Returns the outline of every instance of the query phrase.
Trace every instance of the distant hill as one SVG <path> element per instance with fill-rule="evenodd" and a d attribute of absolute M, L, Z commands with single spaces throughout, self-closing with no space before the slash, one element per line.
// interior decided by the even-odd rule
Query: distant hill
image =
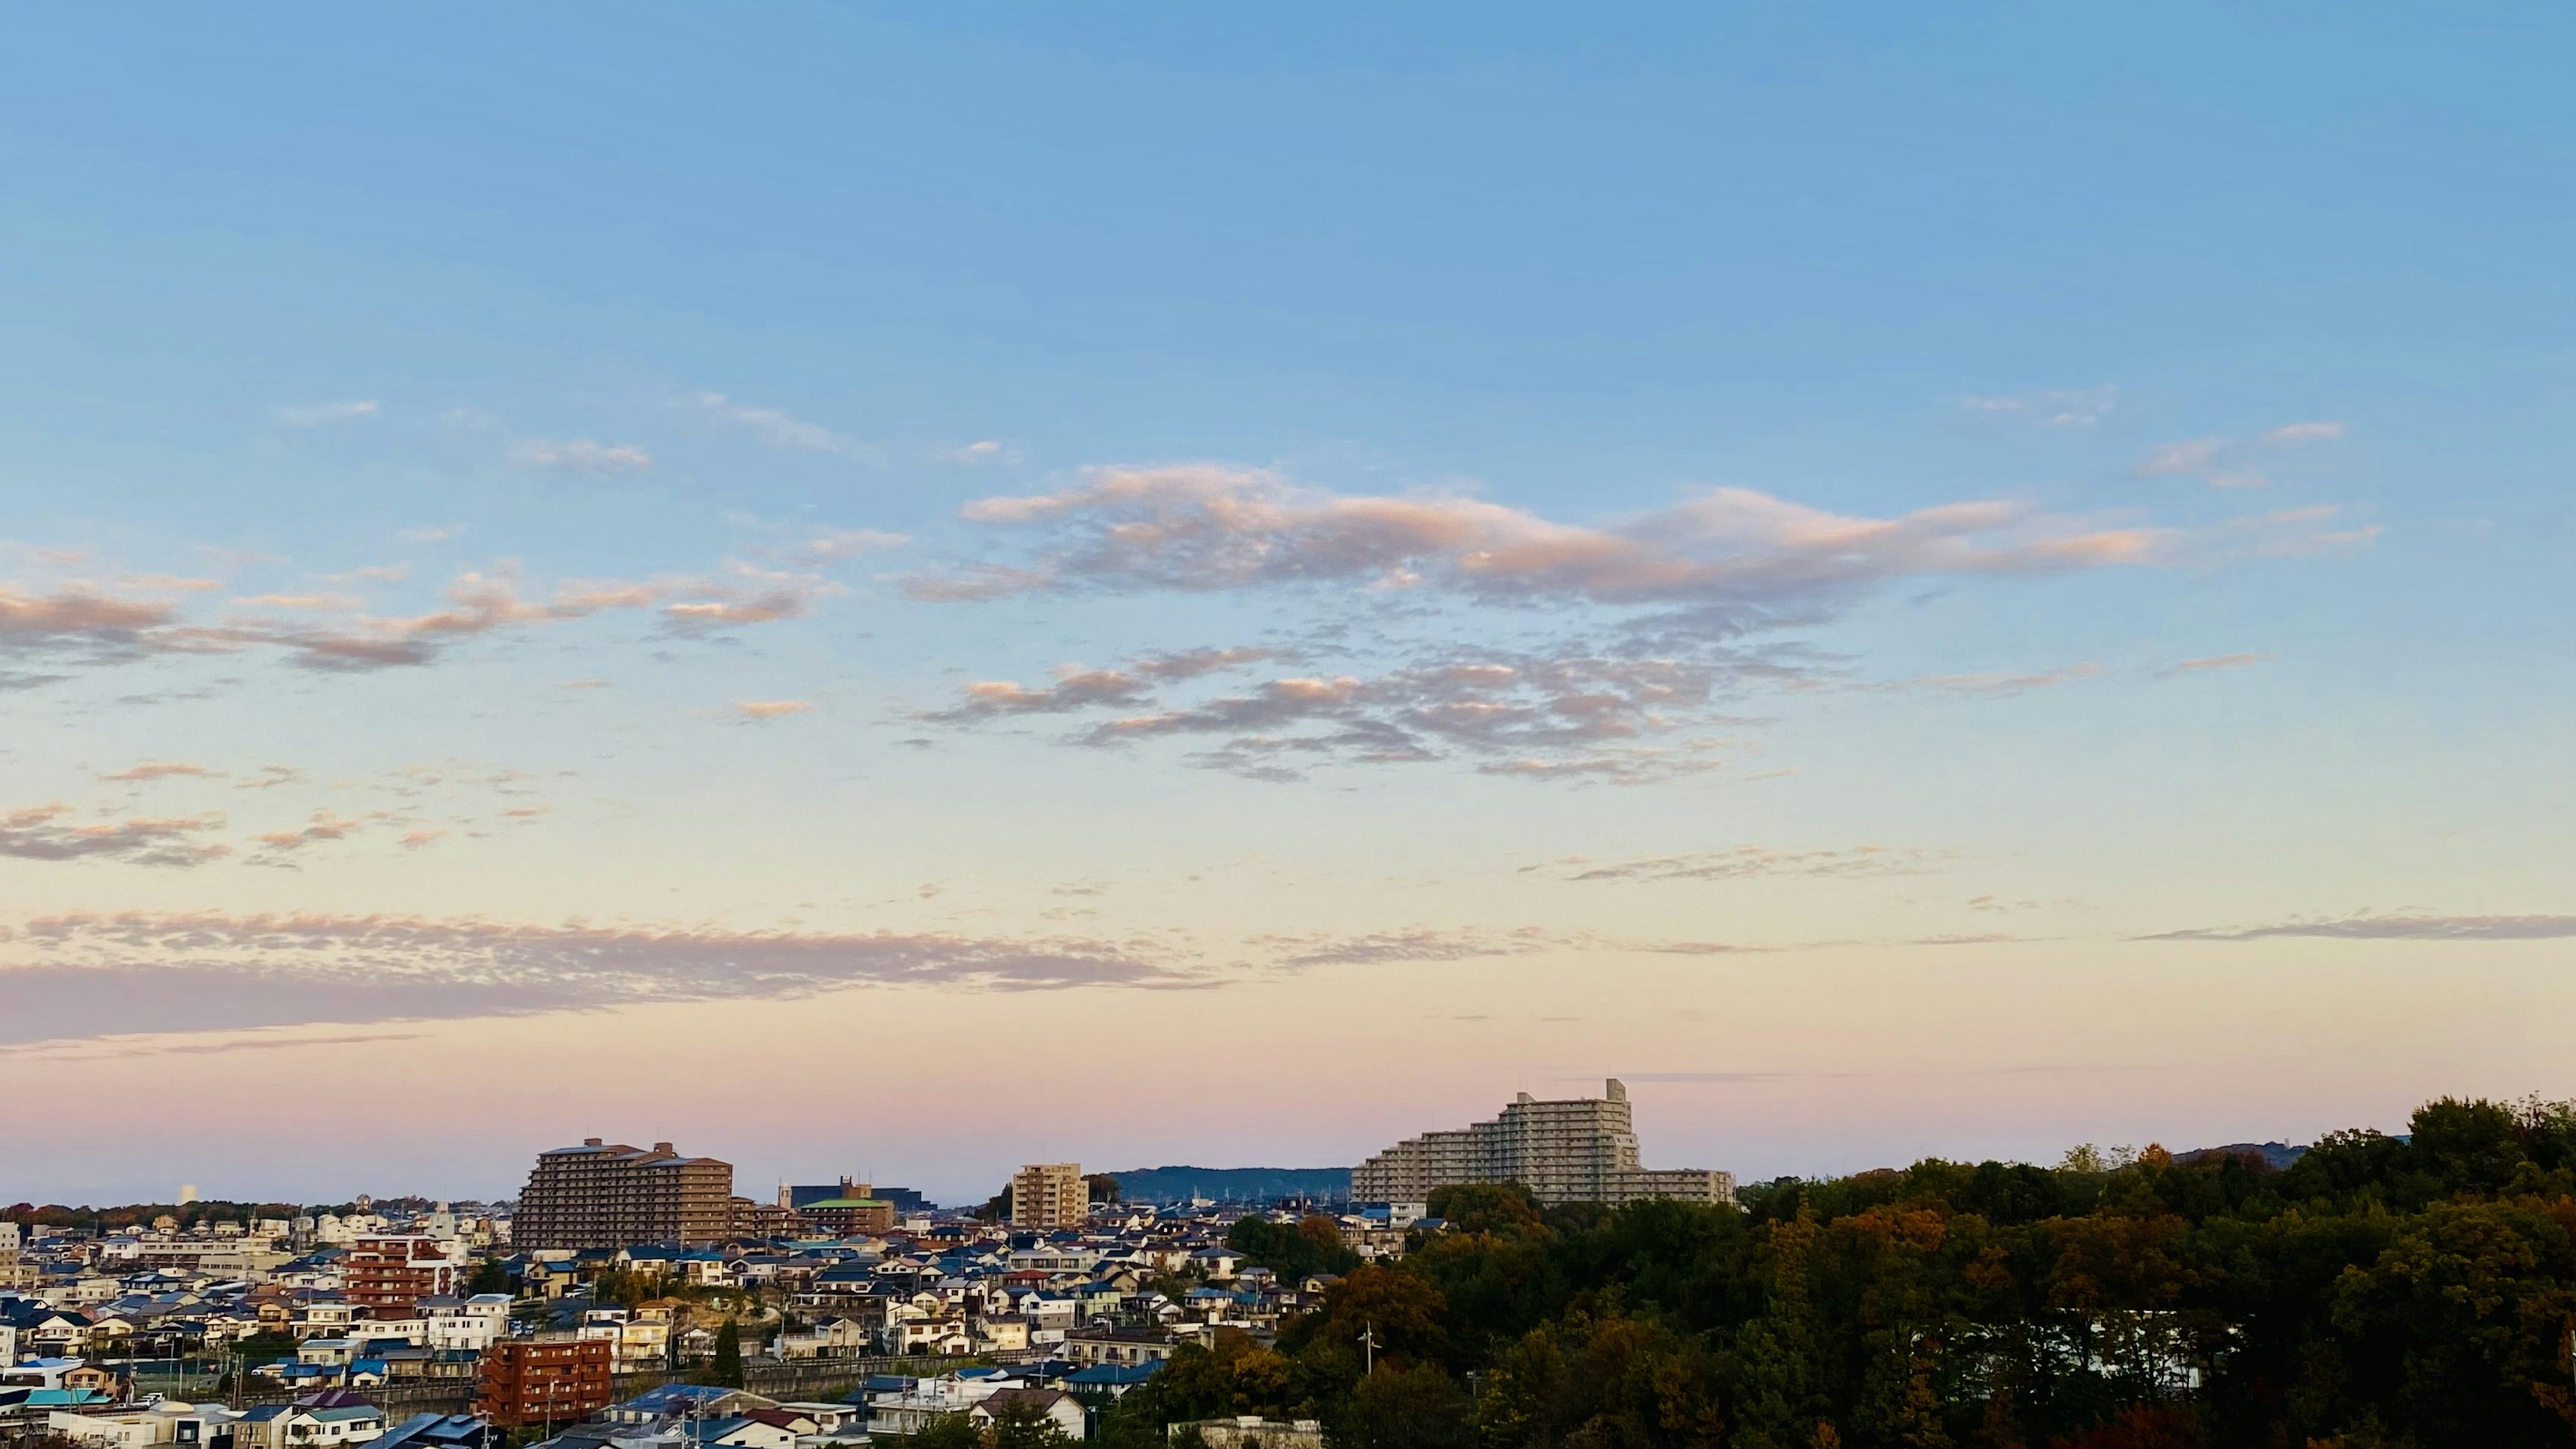
<path fill-rule="evenodd" d="M 1195 1197 L 1223 1201 L 1268 1201 L 1288 1196 L 1335 1200 L 1348 1198 L 1352 1173 L 1350 1168 L 1276 1168 L 1258 1167 L 1225 1169 L 1178 1165 L 1111 1173 L 1119 1182 L 1124 1200 L 1155 1203 L 1185 1202 Z"/>
<path fill-rule="evenodd" d="M 2305 1146 L 2295 1146 L 2277 1142 L 2256 1143 L 2239 1143 L 2175 1154 L 2176 1161 L 2186 1165 L 2206 1159 L 2228 1156 L 2249 1155 L 2258 1156 L 2274 1169 L 2286 1168 L 2310 1150 Z"/>

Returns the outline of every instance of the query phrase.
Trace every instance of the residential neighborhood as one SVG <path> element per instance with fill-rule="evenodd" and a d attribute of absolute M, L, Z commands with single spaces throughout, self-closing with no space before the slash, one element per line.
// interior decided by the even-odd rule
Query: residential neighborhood
<path fill-rule="evenodd" d="M 781 1189 L 770 1203 L 735 1196 L 723 1161 L 595 1140 L 541 1154 L 521 1197 L 503 1202 L 371 1200 L 273 1213 L 195 1202 L 116 1226 L 56 1222 L 22 1204 L 0 1230 L 0 1439 L 130 1449 L 182 1444 L 194 1449 L 504 1449 L 819 1449 L 961 1432 L 990 1441 L 1002 1428 L 1080 1442 L 1132 1390 L 1151 1381 L 1180 1347 L 1233 1335 L 1264 1344 L 1357 1264 L 1399 1256 L 1428 1223 L 1418 1202 L 1122 1203 L 1115 1179 L 1066 1163 L 1031 1164 L 992 1202 L 957 1211 L 855 1179 Z"/>

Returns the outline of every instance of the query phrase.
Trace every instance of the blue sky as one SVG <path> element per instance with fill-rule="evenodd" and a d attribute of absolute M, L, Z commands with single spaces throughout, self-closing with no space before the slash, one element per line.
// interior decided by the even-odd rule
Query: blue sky
<path fill-rule="evenodd" d="M 65 12 L 0 21 L 0 256 L 0 766 L 0 1086 L 81 1083 L 93 1114 L 21 1153 L 19 1197 L 147 1193 L 165 1160 L 214 1191 L 500 1190 L 554 1138 L 667 1138 L 789 1176 L 858 1165 L 963 1198 L 1019 1160 L 1349 1162 L 1394 1137 L 1617 1070 L 1636 1080 L 1650 1162 L 1839 1171 L 1929 1152 L 2047 1157 L 2080 1136 L 2226 1140 L 2390 1121 L 2441 1091 L 2567 1093 L 2569 890 L 2571 141 L 2563 10 L 2167 7 L 2126 17 L 2045 7 L 1168 8 L 879 6 Z M 455 1112 L 316 1166 L 283 1119 L 244 1128 L 215 1162 L 169 1100 L 207 1089 L 356 1127 L 380 1115 L 313 1082 L 473 1081 Z M 945 1077 L 941 1132 L 872 1127 L 865 1084 Z M 1068 1059 L 1132 1109 L 1060 1125 Z M 637 1091 L 611 1086 L 637 1056 L 703 1065 Z M 744 1056 L 795 1063 L 782 1083 L 721 1070 Z"/>

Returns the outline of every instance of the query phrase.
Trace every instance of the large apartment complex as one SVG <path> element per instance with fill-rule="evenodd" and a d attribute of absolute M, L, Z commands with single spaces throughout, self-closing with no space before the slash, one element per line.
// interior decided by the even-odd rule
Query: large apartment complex
<path fill-rule="evenodd" d="M 1734 1185 L 1730 1173 L 1704 1169 L 1644 1170 L 1623 1083 L 1612 1078 L 1603 1098 L 1539 1102 L 1524 1092 L 1495 1119 L 1461 1129 L 1431 1132 L 1399 1143 L 1369 1158 L 1353 1171 L 1352 1195 L 1361 1201 L 1421 1201 L 1433 1188 L 1473 1183 L 1521 1182 L 1543 1203 L 1592 1202 L 1615 1204 L 1659 1196 L 1697 1202 L 1732 1201 Z"/>
<path fill-rule="evenodd" d="M 1089 1215 L 1089 1189 L 1078 1163 L 1024 1165 L 1014 1177 L 1010 1189 L 1009 1217 L 1013 1227 L 1040 1230 L 1087 1226 Z"/>
<path fill-rule="evenodd" d="M 714 1243 L 728 1233 L 732 1178 L 731 1165 L 714 1159 L 680 1156 L 667 1141 L 654 1144 L 650 1151 L 590 1137 L 581 1145 L 541 1153 L 517 1206 L 512 1242 L 519 1249 L 617 1248 L 656 1243 Z"/>

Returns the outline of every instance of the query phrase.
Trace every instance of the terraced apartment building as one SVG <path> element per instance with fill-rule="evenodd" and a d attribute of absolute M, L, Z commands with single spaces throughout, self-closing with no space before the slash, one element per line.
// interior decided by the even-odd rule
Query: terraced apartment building
<path fill-rule="evenodd" d="M 589 1138 L 582 1145 L 541 1152 L 518 1203 L 510 1240 L 516 1250 L 614 1248 L 651 1244 L 708 1244 L 728 1236 L 733 1167 L 719 1160 L 678 1155 L 670 1142 L 657 1142 L 648 1150 Z"/>
<path fill-rule="evenodd" d="M 1727 1172 L 1704 1169 L 1643 1169 L 1624 1084 L 1611 1078 L 1603 1098 L 1540 1101 L 1523 1092 L 1497 1118 L 1460 1129 L 1431 1132 L 1393 1145 L 1365 1161 L 1353 1172 L 1352 1197 L 1358 1201 L 1420 1202 L 1435 1188 L 1463 1184 L 1516 1182 L 1527 1186 L 1542 1203 L 1595 1202 L 1614 1205 L 1656 1196 L 1705 1203 L 1732 1201 L 1735 1182 Z"/>

